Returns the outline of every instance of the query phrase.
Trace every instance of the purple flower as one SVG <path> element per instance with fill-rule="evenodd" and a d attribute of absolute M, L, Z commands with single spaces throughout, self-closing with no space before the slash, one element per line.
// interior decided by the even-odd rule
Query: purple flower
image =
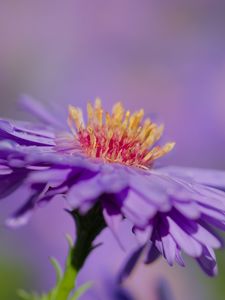
<path fill-rule="evenodd" d="M 123 285 L 119 284 L 118 281 L 110 277 L 105 277 L 104 281 L 102 282 L 100 287 L 92 290 L 90 294 L 90 299 L 95 300 L 106 300 L 104 299 L 111 300 L 135 300 L 139 299 L 132 294 L 131 294 L 130 290 L 123 287 Z M 152 298 L 159 300 L 174 300 L 170 287 L 167 281 L 163 279 L 161 279 L 157 281 L 156 286 L 153 297 L 151 297 L 151 295 L 146 296 L 146 299 L 154 299 Z M 89 297 L 85 297 L 88 298 L 89 300 Z"/>
<path fill-rule="evenodd" d="M 62 197 L 67 199 L 71 209 L 78 209 L 80 213 L 85 213 L 98 202 L 101 205 L 105 221 L 115 235 L 120 240 L 118 229 L 120 222 L 126 217 L 133 225 L 133 231 L 137 236 L 141 248 L 145 254 L 145 262 L 149 263 L 162 254 L 171 266 L 176 262 L 183 267 L 182 251 L 194 258 L 208 275 L 212 276 L 216 274 L 217 268 L 214 250 L 221 247 L 222 242 L 212 227 L 225 230 L 225 192 L 221 191 L 225 188 L 225 173 L 221 171 L 210 171 L 172 167 L 157 167 L 155 161 L 173 148 L 174 143 L 169 143 L 162 147 L 157 144 L 164 128 L 153 123 L 148 119 L 142 122 L 143 110 L 131 115 L 129 111 L 125 112 L 121 104 L 115 104 L 112 114 L 106 113 L 105 116 L 99 99 L 93 107 L 88 103 L 88 117 L 85 123 L 80 109 L 70 106 L 68 120 L 69 130 L 65 130 L 65 124 L 37 103 L 26 99 L 25 103 L 29 110 L 41 120 L 42 124 L 31 124 L 27 122 L 18 122 L 7 120 L 0 120 L 0 172 L 1 178 L 0 197 L 4 198 L 13 193 L 17 193 L 19 198 L 21 190 L 26 190 L 27 198 L 24 204 L 11 218 L 7 220 L 7 224 L 13 226 L 26 223 L 30 216 L 36 208 L 56 197 Z"/>
<path fill-rule="evenodd" d="M 118 284 L 117 280 L 116 280 L 110 276 L 104 276 L 104 280 L 103 281 L 98 288 L 92 290 L 91 292 L 90 299 L 95 300 L 106 300 L 104 299 L 113 300 L 136 300 L 132 294 L 125 288 L 122 285 Z"/>
<path fill-rule="evenodd" d="M 174 296 L 173 296 L 172 292 L 168 283 L 165 279 L 162 278 L 158 280 L 157 285 L 157 292 L 158 300 L 174 300 Z"/>

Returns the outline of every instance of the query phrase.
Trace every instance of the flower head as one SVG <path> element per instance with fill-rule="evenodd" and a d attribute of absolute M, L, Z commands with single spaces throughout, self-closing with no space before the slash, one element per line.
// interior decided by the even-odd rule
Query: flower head
<path fill-rule="evenodd" d="M 225 186 L 225 172 L 215 171 L 204 171 L 193 169 L 169 167 L 157 167 L 153 164 L 154 160 L 168 152 L 173 148 L 174 144 L 170 143 L 162 147 L 154 145 L 161 136 L 162 129 L 148 119 L 142 122 L 143 114 L 142 110 L 132 115 L 124 110 L 121 104 L 114 105 L 112 114 L 104 113 L 99 99 L 93 108 L 89 103 L 87 125 L 84 124 L 81 110 L 70 106 L 68 120 L 70 131 L 61 133 L 65 121 L 64 119 L 60 130 L 60 122 L 38 104 L 26 100 L 26 105 L 45 123 L 36 125 L 25 122 L 16 122 L 8 120 L 0 120 L 0 173 L 1 179 L 0 197 L 4 198 L 12 193 L 21 193 L 25 188 L 27 197 L 25 204 L 6 222 L 10 225 L 16 225 L 25 223 L 33 212 L 41 203 L 45 203 L 60 196 L 66 199 L 73 211 L 75 209 L 84 214 L 98 202 L 102 209 L 105 221 L 119 241 L 118 225 L 127 218 L 133 226 L 133 232 L 137 236 L 141 248 L 145 254 L 145 262 L 149 263 L 162 254 L 171 266 L 176 262 L 183 267 L 182 251 L 195 259 L 208 275 L 215 275 L 217 270 L 214 249 L 221 247 L 221 240 L 211 226 L 225 230 L 225 192 L 221 191 Z"/>
<path fill-rule="evenodd" d="M 144 114 L 143 109 L 133 114 L 129 111 L 125 111 L 121 103 L 114 104 L 111 115 L 107 112 L 104 114 L 100 99 L 96 99 L 94 108 L 91 103 L 88 103 L 87 108 L 88 119 L 86 127 L 83 118 L 82 111 L 78 108 L 71 106 L 69 108 L 69 114 L 68 123 L 72 133 L 73 133 L 74 144 L 78 144 L 76 148 L 90 157 L 95 158 L 99 158 L 105 162 L 120 163 L 130 166 L 134 166 L 144 168 L 146 169 L 152 166 L 154 161 L 173 149 L 175 143 L 168 143 L 162 147 L 153 145 L 160 139 L 163 132 L 163 126 L 159 126 L 159 127 L 148 118 L 143 123 L 142 121 Z"/>

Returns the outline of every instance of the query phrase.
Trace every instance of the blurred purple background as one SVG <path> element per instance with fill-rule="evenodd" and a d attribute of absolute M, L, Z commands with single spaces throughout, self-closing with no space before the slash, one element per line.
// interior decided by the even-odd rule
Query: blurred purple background
<path fill-rule="evenodd" d="M 225 17 L 225 1 L 221 0 L 144 0 L 140 1 L 128 0 L 116 0 L 112 1 L 96 0 L 59 1 L 47 0 L 32 1 L 28 0 L 0 0 L 0 94 L 1 116 L 23 119 L 25 115 L 18 107 L 16 103 L 21 94 L 28 94 L 53 107 L 59 107 L 65 110 L 68 103 L 84 106 L 88 99 L 94 100 L 96 96 L 101 97 L 105 106 L 109 109 L 113 102 L 121 100 L 128 109 L 144 108 L 147 114 L 153 114 L 166 125 L 166 137 L 176 142 L 176 149 L 165 159 L 171 164 L 209 168 L 225 169 L 224 151 L 225 147 Z M 24 287 L 45 290 L 52 286 L 54 279 L 54 274 L 47 257 L 54 255 L 62 262 L 67 250 L 65 233 L 73 233 L 73 225 L 70 219 L 62 209 L 66 204 L 55 202 L 37 212 L 28 226 L 15 231 L 0 228 L 0 300 L 16 300 L 15 288 Z M 220 255 L 220 277 L 215 280 L 205 279 L 197 267 L 191 264 L 187 269 L 169 268 L 163 260 L 147 268 L 140 267 L 127 284 L 141 300 L 153 300 L 154 286 L 157 278 L 165 276 L 171 285 L 177 300 L 198 300 L 223 299 L 225 272 L 224 255 Z M 91 279 L 100 282 L 105 273 L 115 273 L 124 259 L 124 255 L 108 231 L 99 238 L 105 241 L 105 245 L 94 253 L 87 263 L 80 277 L 80 282 Z M 0 215 L 1 224 L 14 205 L 18 206 L 18 199 L 11 199 L 1 204 Z M 127 246 L 133 245 L 133 241 L 126 241 Z M 91 300 L 91 294 L 83 299 Z"/>

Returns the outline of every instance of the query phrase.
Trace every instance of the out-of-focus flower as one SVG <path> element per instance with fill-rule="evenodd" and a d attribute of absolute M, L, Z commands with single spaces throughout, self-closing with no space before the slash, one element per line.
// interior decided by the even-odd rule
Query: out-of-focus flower
<path fill-rule="evenodd" d="M 124 287 L 124 283 L 120 281 L 122 273 L 121 275 L 120 272 L 118 275 L 113 278 L 105 273 L 104 279 L 100 284 L 99 286 L 93 288 L 92 291 L 91 298 L 89 299 L 98 300 L 137 300 L 138 296 L 131 292 L 130 288 L 126 286 L 127 287 Z M 152 294 L 149 294 L 146 298 L 146 299 L 153 300 L 173 300 L 175 299 L 168 283 L 164 278 L 161 278 L 156 281 L 154 291 L 153 289 Z"/>
<path fill-rule="evenodd" d="M 105 278 L 98 289 L 95 289 L 92 294 L 91 299 L 96 300 L 106 300 L 104 299 L 111 300 L 135 300 L 134 296 L 128 290 L 118 283 L 118 281 L 114 278 L 109 277 L 105 277 Z"/>
<path fill-rule="evenodd" d="M 17 225 L 25 223 L 36 208 L 57 196 L 65 196 L 72 210 L 77 209 L 82 215 L 98 202 L 102 208 L 104 219 L 119 241 L 118 225 L 126 217 L 133 225 L 133 230 L 141 244 L 139 254 L 145 251 L 146 255 L 145 263 L 149 263 L 162 254 L 171 266 L 176 261 L 179 265 L 184 266 L 184 262 L 181 255 L 182 251 L 194 258 L 208 275 L 215 275 L 217 271 L 216 260 L 213 249 L 221 247 L 220 239 L 210 226 L 213 225 L 223 230 L 225 229 L 225 193 L 217 189 L 225 186 L 225 174 L 211 171 L 206 179 L 198 170 L 171 167 L 169 168 L 157 167 L 154 162 L 173 148 L 174 143 L 169 143 L 162 147 L 157 144 L 164 127 L 158 126 L 148 119 L 142 122 L 143 110 L 130 115 L 129 111 L 125 112 L 121 104 L 115 104 L 112 114 L 104 113 L 100 101 L 96 100 L 95 106 L 88 104 L 88 117 L 85 123 L 81 109 L 70 106 L 68 122 L 70 131 L 65 131 L 65 123 L 36 103 L 25 100 L 25 105 L 44 122 L 44 125 L 36 125 L 25 122 L 17 122 L 9 120 L 1 120 L 0 125 L 1 186 L 0 195 L 2 199 L 15 191 L 20 198 L 20 189 L 26 189 L 28 197 L 24 205 L 7 221 L 8 225 Z"/>
<path fill-rule="evenodd" d="M 157 298 L 158 296 L 157 300 L 174 300 L 174 296 L 173 296 L 172 292 L 168 283 L 165 279 L 161 278 L 162 279 L 158 280 L 157 287 L 156 286 L 157 292 Z"/>

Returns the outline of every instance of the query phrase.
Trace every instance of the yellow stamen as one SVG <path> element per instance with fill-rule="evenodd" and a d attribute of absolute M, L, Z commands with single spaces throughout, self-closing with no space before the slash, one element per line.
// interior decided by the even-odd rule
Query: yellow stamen
<path fill-rule="evenodd" d="M 72 107 L 74 106 L 69 105 L 69 116 L 68 120 L 69 126 L 72 126 L 73 128 L 73 122 L 78 130 L 79 129 L 83 128 L 84 124 L 82 112 L 80 108 Z"/>

